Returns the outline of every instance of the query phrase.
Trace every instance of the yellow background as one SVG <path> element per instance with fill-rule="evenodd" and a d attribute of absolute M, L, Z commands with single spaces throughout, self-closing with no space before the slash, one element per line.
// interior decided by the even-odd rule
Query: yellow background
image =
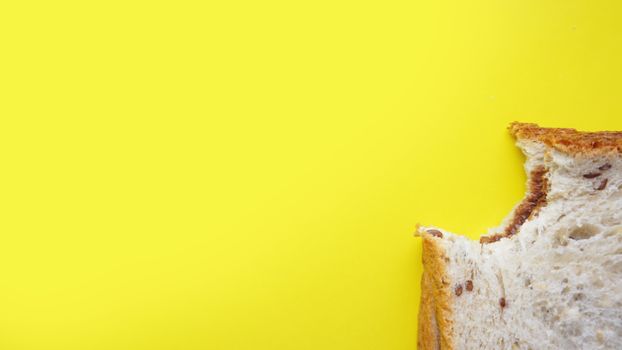
<path fill-rule="evenodd" d="M 584 129 L 622 129 L 622 6 L 619 1 L 267 1 L 174 1 L 2 1 L 0 7 L 0 350 L 56 349 L 415 349 L 420 272 L 420 242 L 411 236 L 417 222 L 436 225 L 475 237 L 498 223 L 523 194 L 522 158 L 505 128 L 513 120 Z"/>

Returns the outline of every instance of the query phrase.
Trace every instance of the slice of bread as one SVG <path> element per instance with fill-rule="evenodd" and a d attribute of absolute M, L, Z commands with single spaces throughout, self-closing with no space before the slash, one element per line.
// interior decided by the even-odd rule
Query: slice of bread
<path fill-rule="evenodd" d="M 418 349 L 622 349 L 622 132 L 581 132 L 571 129 L 541 128 L 533 124 L 514 123 L 509 128 L 526 157 L 525 167 L 528 177 L 528 193 L 501 225 L 476 242 L 434 227 L 419 226 L 417 232 L 423 240 L 423 261 L 422 292 L 419 316 Z"/>

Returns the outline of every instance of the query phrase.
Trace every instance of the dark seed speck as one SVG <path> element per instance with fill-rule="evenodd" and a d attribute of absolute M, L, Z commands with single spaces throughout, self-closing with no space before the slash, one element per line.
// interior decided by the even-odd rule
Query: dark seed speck
<path fill-rule="evenodd" d="M 440 238 L 443 238 L 443 235 L 441 231 L 433 229 L 428 230 L 426 231 L 433 236 Z"/>
<path fill-rule="evenodd" d="M 473 290 L 473 284 L 472 280 L 467 280 L 466 283 L 466 290 L 470 292 L 471 291 Z"/>
<path fill-rule="evenodd" d="M 455 289 L 455 293 L 458 297 L 459 296 L 463 293 L 463 289 L 462 285 L 458 285 Z"/>
<path fill-rule="evenodd" d="M 603 179 L 595 189 L 601 191 L 599 190 L 604 190 L 606 188 L 608 180 L 606 177 L 605 179 Z"/>
<path fill-rule="evenodd" d="M 603 165 L 598 168 L 599 170 L 604 171 L 609 169 L 613 166 L 611 164 L 607 163 Z"/>
<path fill-rule="evenodd" d="M 597 172 L 593 172 L 591 173 L 583 174 L 583 177 L 587 179 L 590 179 L 595 178 L 601 175 L 602 174 Z"/>

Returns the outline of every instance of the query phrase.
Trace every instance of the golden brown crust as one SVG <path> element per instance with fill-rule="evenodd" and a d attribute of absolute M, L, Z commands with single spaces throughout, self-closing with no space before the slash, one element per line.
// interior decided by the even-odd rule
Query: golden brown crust
<path fill-rule="evenodd" d="M 509 127 L 510 132 L 518 140 L 530 140 L 544 143 L 553 148 L 566 153 L 575 154 L 597 154 L 622 153 L 622 132 L 618 131 L 582 132 L 568 128 L 544 128 L 540 127 L 536 124 L 514 122 Z"/>
<path fill-rule="evenodd" d="M 421 295 L 418 322 L 419 327 L 418 336 L 417 349 L 432 350 L 436 350 L 440 349 L 440 335 L 436 321 L 435 308 L 435 303 L 433 289 L 430 274 L 424 271 L 421 281 Z"/>
<path fill-rule="evenodd" d="M 450 286 L 450 280 L 446 273 L 445 260 L 447 257 L 444 249 L 439 243 L 441 239 L 433 236 L 431 234 L 423 233 L 423 257 L 424 273 L 422 277 L 422 289 L 419 320 L 419 335 L 418 344 L 419 348 L 424 350 L 453 349 L 453 327 Z"/>

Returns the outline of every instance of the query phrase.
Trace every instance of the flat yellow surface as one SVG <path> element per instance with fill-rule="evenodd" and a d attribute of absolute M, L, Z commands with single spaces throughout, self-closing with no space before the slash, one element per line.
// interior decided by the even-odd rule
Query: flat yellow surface
<path fill-rule="evenodd" d="M 3 1 L 0 10 L 0 350 L 277 349 L 415 349 L 420 270 L 420 242 L 411 236 L 416 223 L 434 224 L 475 237 L 498 223 L 523 194 L 522 158 L 505 128 L 514 119 L 584 129 L 622 129 L 622 4 L 618 1 L 279 1 L 236 2 L 137 1 Z"/>

